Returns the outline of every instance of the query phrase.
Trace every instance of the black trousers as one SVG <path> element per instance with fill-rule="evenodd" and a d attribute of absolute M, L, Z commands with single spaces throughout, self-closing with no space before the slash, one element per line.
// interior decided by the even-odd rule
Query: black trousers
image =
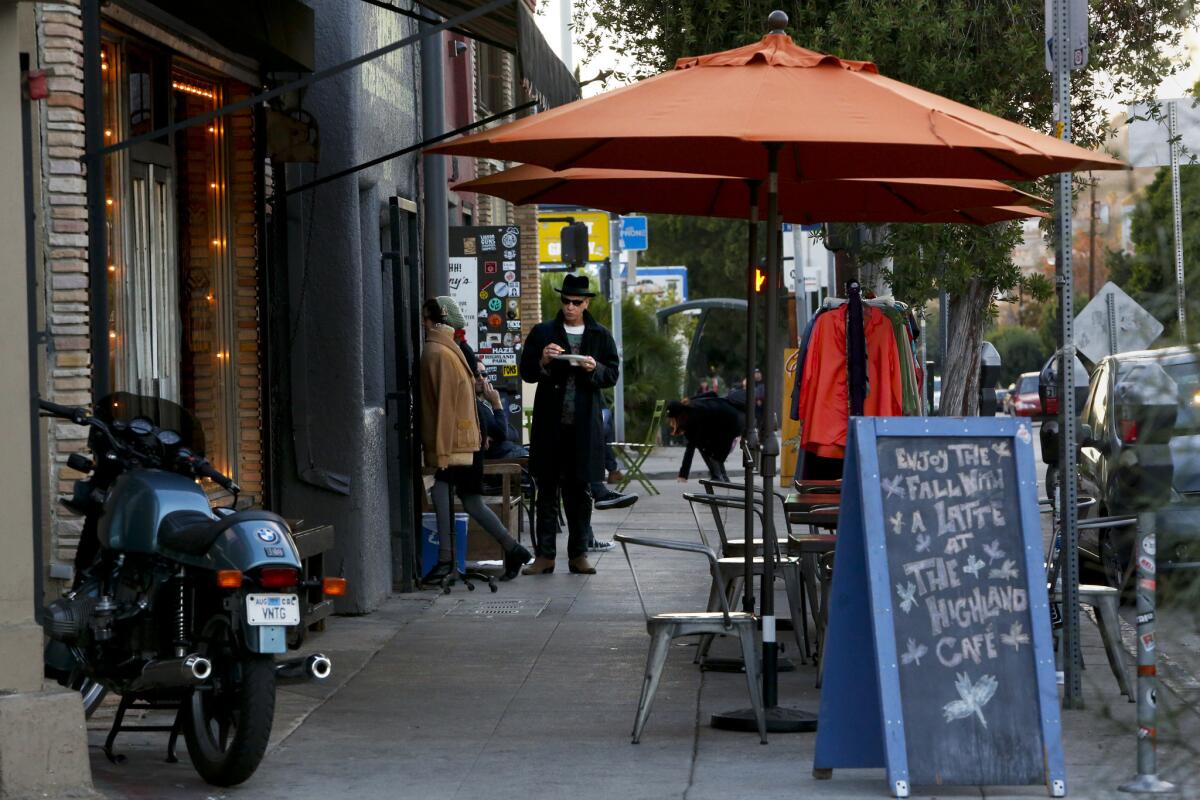
<path fill-rule="evenodd" d="M 544 469 L 535 477 L 537 490 L 536 505 L 536 555 L 553 560 L 556 556 L 557 521 L 560 495 L 567 524 L 568 534 L 567 557 L 573 559 L 585 555 L 589 537 L 592 500 L 588 483 L 571 477 L 578 473 L 574 428 L 563 425 L 559 431 L 553 469 Z"/>

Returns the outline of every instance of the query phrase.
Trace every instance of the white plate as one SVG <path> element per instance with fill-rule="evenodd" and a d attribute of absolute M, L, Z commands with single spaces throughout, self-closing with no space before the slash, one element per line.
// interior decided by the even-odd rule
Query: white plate
<path fill-rule="evenodd" d="M 248 594 L 246 598 L 246 607 L 247 621 L 251 626 L 296 625 L 300 624 L 300 615 L 299 596 L 294 594 Z"/>
<path fill-rule="evenodd" d="M 566 361 L 573 364 L 582 364 L 587 362 L 587 356 L 572 354 L 561 354 L 552 357 L 556 360 Z"/>

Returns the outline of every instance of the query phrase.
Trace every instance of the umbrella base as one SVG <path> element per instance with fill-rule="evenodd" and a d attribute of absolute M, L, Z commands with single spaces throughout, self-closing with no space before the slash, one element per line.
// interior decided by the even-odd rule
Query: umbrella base
<path fill-rule="evenodd" d="M 777 706 L 765 709 L 767 733 L 786 733 L 813 732 L 817 730 L 817 716 L 809 712 L 794 708 Z M 735 711 L 713 714 L 711 718 L 711 726 L 716 729 L 723 730 L 749 732 L 757 732 L 757 723 L 755 713 L 752 707 Z"/>
<path fill-rule="evenodd" d="M 705 659 L 701 666 L 702 671 L 737 673 L 743 673 L 745 669 L 744 659 L 738 657 L 710 657 Z M 796 664 L 788 658 L 778 658 L 776 672 L 791 672 L 796 670 Z"/>

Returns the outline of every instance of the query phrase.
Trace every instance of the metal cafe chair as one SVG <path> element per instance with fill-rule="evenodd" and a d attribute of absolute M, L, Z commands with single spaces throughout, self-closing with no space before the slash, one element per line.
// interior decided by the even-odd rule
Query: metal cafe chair
<path fill-rule="evenodd" d="M 803 663 L 811 655 L 808 637 L 807 612 L 802 588 L 804 581 L 800 559 L 781 555 L 778 542 L 774 556 L 776 574 L 784 579 L 794 638 Z M 715 610 L 718 602 L 716 595 L 722 592 L 727 603 L 734 604 L 744 580 L 744 548 L 738 548 L 738 555 L 727 555 L 723 537 L 722 556 L 718 559 L 721 567 L 726 570 L 727 580 L 719 586 L 714 584 L 710 596 L 708 610 Z M 682 497 L 689 502 L 701 539 L 705 545 L 711 547 L 708 537 L 696 510 L 697 506 L 707 506 L 716 512 L 717 508 L 745 509 L 744 497 L 709 494 L 684 493 Z M 762 576 L 764 565 L 760 539 L 755 541 L 757 548 L 752 563 L 752 576 Z M 703 664 L 714 638 L 710 635 L 703 638 L 697 650 L 696 663 Z M 761 502 L 755 502 L 754 514 L 761 520 L 763 514 Z M 719 522 L 718 532 L 724 532 Z"/>
<path fill-rule="evenodd" d="M 753 614 L 732 611 L 723 594 L 717 591 L 721 611 L 673 612 L 650 614 L 628 550 L 628 545 L 634 545 L 702 555 L 706 557 L 714 587 L 723 586 L 723 578 L 716 554 L 706 545 L 694 542 L 645 538 L 618 533 L 614 537 L 621 545 L 630 568 L 651 640 L 632 737 L 633 744 L 639 743 L 660 681 L 672 640 L 687 636 L 710 634 L 729 634 L 739 636 L 745 667 L 745 675 L 761 741 L 766 744 L 766 727 L 764 706 L 760 689 L 758 656 L 755 641 L 756 618 Z"/>
<path fill-rule="evenodd" d="M 645 439 L 641 442 L 613 442 L 611 445 L 624 466 L 624 476 L 617 488 L 617 492 L 623 492 L 635 479 L 646 491 L 649 496 L 661 494 L 643 470 L 643 466 L 655 448 L 666 404 L 666 400 L 657 400 Z"/>
<path fill-rule="evenodd" d="M 1132 702 L 1136 701 L 1123 660 L 1123 649 L 1120 631 L 1119 608 L 1119 590 L 1110 586 L 1093 584 L 1079 584 L 1079 603 L 1092 607 L 1110 668 L 1116 680 L 1120 691 Z M 1061 608 L 1063 597 L 1061 582 L 1061 570 L 1063 555 L 1059 523 L 1056 515 L 1055 524 L 1047 559 L 1048 585 L 1051 603 Z M 1136 517 L 1125 515 L 1078 520 L 1079 530 L 1107 527 L 1121 527 L 1136 524 Z M 1078 512 L 1082 512 L 1098 503 L 1095 497 L 1080 496 L 1077 502 Z M 1042 502 L 1043 512 L 1055 513 L 1055 504 Z"/>

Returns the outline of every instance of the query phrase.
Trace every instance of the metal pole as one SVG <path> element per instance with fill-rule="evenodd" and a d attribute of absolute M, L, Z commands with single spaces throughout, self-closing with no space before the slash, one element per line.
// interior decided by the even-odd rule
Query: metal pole
<path fill-rule="evenodd" d="M 92 366 L 91 382 L 93 399 L 98 399 L 110 392 L 110 358 L 108 286 L 108 244 L 105 194 L 104 157 L 96 154 L 104 147 L 103 92 L 101 63 L 100 0 L 82 0 L 81 21 L 83 40 L 83 72 L 84 84 L 86 192 L 88 224 L 89 322 Z"/>
<path fill-rule="evenodd" d="M 801 260 L 801 254 L 804 250 L 804 236 L 802 228 L 799 224 L 794 224 L 792 228 L 793 244 L 793 263 L 796 306 L 797 338 L 797 346 L 802 337 L 811 313 L 806 285 L 805 272 L 807 268 L 807 257 Z"/>
<path fill-rule="evenodd" d="M 1079 619 L 1079 584 L 1077 508 L 1075 404 L 1074 391 L 1074 307 L 1073 303 L 1071 173 L 1059 173 L 1056 191 L 1056 206 L 1058 213 L 1058 231 L 1056 261 L 1061 329 L 1060 392 L 1060 502 L 1064 548 L 1062 592 L 1063 598 L 1064 708 L 1083 708 Z M 1053 0 L 1055 94 L 1057 98 L 1061 139 L 1071 141 L 1070 42 L 1070 0 Z"/>
<path fill-rule="evenodd" d="M 1089 194 L 1089 240 L 1088 263 L 1088 294 L 1089 300 L 1095 297 L 1095 281 L 1096 277 L 1095 266 L 1096 224 L 1097 208 L 1095 198 L 1095 180 L 1093 179 L 1090 185 Z M 1111 350 L 1115 354 L 1115 349 Z"/>
<path fill-rule="evenodd" d="M 1117 334 L 1117 317 L 1115 305 L 1115 293 L 1109 292 L 1106 296 L 1106 307 L 1108 326 L 1107 333 L 1110 353 L 1115 355 L 1118 351 Z M 1074 384 L 1073 373 L 1071 383 L 1073 392 Z"/>
<path fill-rule="evenodd" d="M 1188 344 L 1185 304 L 1185 294 L 1181 210 L 1179 171 L 1179 146 L 1177 140 L 1177 101 L 1169 101 L 1168 106 L 1168 129 L 1170 144 L 1170 163 L 1172 183 L 1173 222 L 1174 230 L 1174 259 L 1176 276 L 1179 331 L 1180 343 Z"/>
<path fill-rule="evenodd" d="M 1137 660 L 1138 666 L 1137 689 L 1137 721 L 1138 725 L 1137 772 L 1133 780 L 1119 787 L 1121 791 L 1136 793 L 1162 793 L 1174 791 L 1175 785 L 1158 778 L 1156 760 L 1156 709 L 1157 691 L 1155 630 L 1156 572 L 1156 511 L 1144 511 L 1138 513 L 1137 555 Z"/>
<path fill-rule="evenodd" d="M 778 424 L 775 411 L 778 395 L 776 388 L 779 377 L 779 352 L 777 339 L 780 265 L 778 193 L 778 144 L 768 144 L 767 225 L 767 254 L 765 296 L 764 423 L 761 450 L 763 554 L 763 567 L 760 588 L 760 608 L 762 632 L 763 670 L 763 701 L 767 709 L 776 706 L 778 698 L 777 675 L 778 646 L 776 636 L 774 606 L 774 565 L 775 541 L 773 495 L 776 461 L 780 448 L 777 434 Z"/>
<path fill-rule="evenodd" d="M 625 441 L 625 411 L 624 406 L 625 368 L 623 348 L 623 329 L 622 306 L 624 294 L 623 288 L 624 283 L 620 276 L 620 218 L 614 215 L 610 220 L 610 270 L 612 331 L 621 365 L 614 390 L 613 431 L 615 440 L 619 442 Z"/>
<path fill-rule="evenodd" d="M 424 250 L 423 257 L 425 288 L 428 296 L 449 295 L 448 258 L 448 198 L 445 156 L 428 154 L 423 156 L 424 227 Z M 444 49 L 443 34 L 439 31 L 421 39 L 421 92 L 422 136 L 426 139 L 441 134 L 445 128 L 444 91 Z M 423 34 L 431 27 L 427 23 L 420 23 Z"/>
<path fill-rule="evenodd" d="M 750 614 L 754 612 L 753 582 L 754 534 L 755 466 L 759 447 L 755 400 L 755 386 L 754 375 L 757 358 L 756 274 L 758 266 L 758 194 L 761 181 L 751 180 L 746 182 L 750 193 L 748 235 L 747 300 L 746 386 L 746 407 L 742 448 L 744 472 L 744 529 L 743 611 Z"/>

